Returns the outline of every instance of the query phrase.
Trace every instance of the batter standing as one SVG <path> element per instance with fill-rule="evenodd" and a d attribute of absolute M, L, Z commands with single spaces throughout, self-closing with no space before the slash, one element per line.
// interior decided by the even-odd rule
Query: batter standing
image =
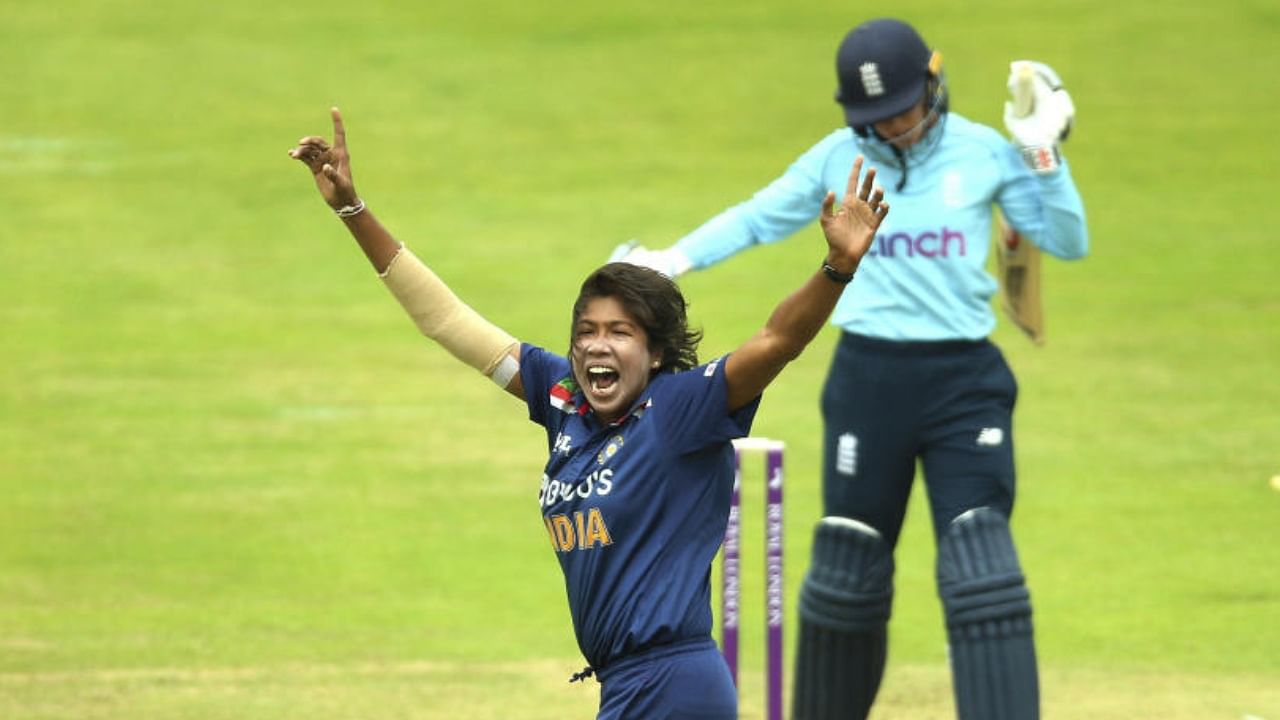
<path fill-rule="evenodd" d="M 894 216 L 880 227 L 857 278 L 841 297 L 832 321 L 843 330 L 822 393 L 825 516 L 816 527 L 811 568 L 800 594 L 794 720 L 866 718 L 884 672 L 894 553 L 918 461 L 923 469 L 938 548 L 937 581 L 946 617 L 957 709 L 964 720 L 1024 720 L 1038 717 L 1038 685 L 1029 596 L 1008 525 L 1015 494 L 1012 417 L 1018 386 L 1002 355 L 987 338 L 996 323 L 989 304 L 997 284 L 985 271 L 992 232 L 992 205 L 998 206 L 1013 227 L 1047 253 L 1068 260 L 1084 257 L 1088 244 L 1083 204 L 1057 145 L 1070 127 L 1075 109 L 1053 70 L 1036 63 L 1034 114 L 1027 118 L 1005 108 L 1013 145 L 992 129 L 950 112 L 941 59 L 906 22 L 883 18 L 863 23 L 848 34 L 837 51 L 838 99 L 848 125 L 822 139 L 754 197 L 721 213 L 666 250 L 629 248 L 614 255 L 675 275 L 708 267 L 754 245 L 785 239 L 815 219 L 827 191 L 841 187 L 855 157 L 866 156 L 875 163 L 894 203 Z"/>
<path fill-rule="evenodd" d="M 334 146 L 317 136 L 304 137 L 289 154 L 309 166 L 322 197 L 344 222 L 380 275 L 422 332 L 526 404 L 531 419 L 545 428 L 549 458 L 538 497 L 550 542 L 561 564 L 577 641 L 590 667 L 577 677 L 597 674 L 602 685 L 599 718 L 736 720 L 738 700 L 726 665 L 711 638 L 710 569 L 726 527 L 733 479 L 731 439 L 747 435 L 763 390 L 822 328 L 889 210 L 870 170 L 860 182 L 862 158 L 853 159 L 838 206 L 833 192 L 820 201 L 827 252 L 813 275 L 777 307 L 761 330 L 731 354 L 700 366 L 695 353 L 700 333 L 687 329 L 686 304 L 674 282 L 659 273 L 628 263 L 608 263 L 587 278 L 573 307 L 568 357 L 516 340 L 475 313 L 374 218 L 354 190 L 341 116 L 333 109 Z"/>

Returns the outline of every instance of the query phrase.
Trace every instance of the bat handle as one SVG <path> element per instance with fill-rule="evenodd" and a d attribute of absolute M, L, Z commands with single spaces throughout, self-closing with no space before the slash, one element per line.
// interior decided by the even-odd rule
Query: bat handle
<path fill-rule="evenodd" d="M 1029 116 L 1033 113 L 1035 100 L 1034 89 L 1034 83 L 1035 71 L 1031 64 L 1025 61 L 1015 63 L 1013 83 L 1010 88 L 1013 101 L 1013 111 L 1015 116 L 1021 118 Z"/>

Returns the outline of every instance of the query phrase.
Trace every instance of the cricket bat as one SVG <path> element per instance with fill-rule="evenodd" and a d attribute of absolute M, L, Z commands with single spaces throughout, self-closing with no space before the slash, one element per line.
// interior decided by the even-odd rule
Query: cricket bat
<path fill-rule="evenodd" d="M 1041 294 L 1040 250 L 1008 225 L 1003 216 L 998 216 L 1000 234 L 997 243 L 997 272 L 1001 293 L 1001 305 L 1006 315 L 1037 345 L 1043 345 L 1045 338 Z M 1034 68 L 1028 62 L 1017 62 L 1014 68 L 1010 89 L 1014 115 L 1025 118 L 1034 111 Z"/>

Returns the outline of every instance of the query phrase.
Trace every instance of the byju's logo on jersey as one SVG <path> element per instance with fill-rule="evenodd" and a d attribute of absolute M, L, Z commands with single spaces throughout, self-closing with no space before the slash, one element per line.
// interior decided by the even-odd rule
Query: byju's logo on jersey
<path fill-rule="evenodd" d="M 614 470 L 610 468 L 596 469 L 578 482 L 563 481 L 549 478 L 544 472 L 542 477 L 538 500 L 541 507 L 549 508 L 558 503 L 574 501 L 575 498 L 585 500 L 595 496 L 606 496 L 612 491 Z"/>

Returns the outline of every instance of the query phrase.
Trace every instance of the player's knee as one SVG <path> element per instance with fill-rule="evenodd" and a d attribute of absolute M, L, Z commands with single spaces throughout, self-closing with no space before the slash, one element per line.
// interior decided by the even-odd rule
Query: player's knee
<path fill-rule="evenodd" d="M 825 517 L 818 522 L 815 529 L 811 565 L 800 592 L 799 610 L 802 620 L 833 630 L 848 632 L 872 631 L 886 626 L 891 612 L 894 564 L 890 549 L 874 528 L 855 520 L 841 517 Z"/>
<path fill-rule="evenodd" d="M 1031 614 L 1030 596 L 1016 552 L 1007 518 L 991 508 L 982 507 L 967 511 L 953 520 L 939 541 L 937 565 L 937 582 L 948 626 L 953 629 L 961 627 L 1020 618 L 1029 618 Z M 1010 630 L 1017 626 L 1002 625 Z"/>

